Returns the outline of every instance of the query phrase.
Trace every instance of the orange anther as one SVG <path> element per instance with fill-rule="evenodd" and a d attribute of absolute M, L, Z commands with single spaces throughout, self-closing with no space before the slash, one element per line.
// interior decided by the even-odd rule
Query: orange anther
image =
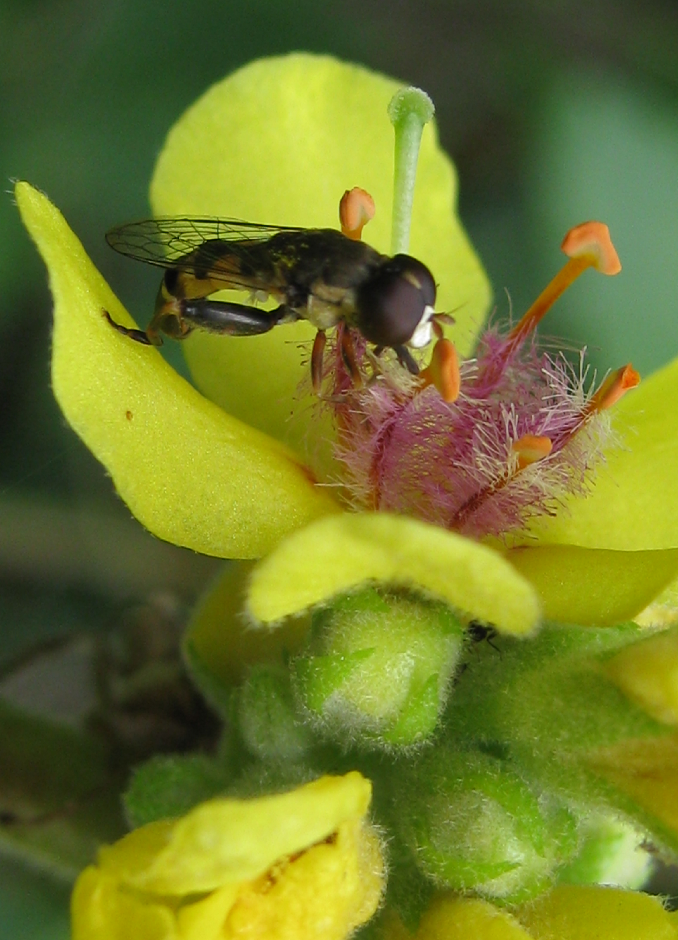
<path fill-rule="evenodd" d="M 422 389 L 433 384 L 444 400 L 449 403 L 456 401 L 460 393 L 461 380 L 458 356 L 455 346 L 450 340 L 441 337 L 435 344 L 429 365 L 420 373 L 419 377 L 422 381 Z"/>
<path fill-rule="evenodd" d="M 363 227 L 375 216 L 375 206 L 373 198 L 364 190 L 358 187 L 352 189 L 346 191 L 340 201 L 339 208 L 339 215 L 342 234 L 353 240 L 360 240 Z"/>
<path fill-rule="evenodd" d="M 640 382 L 640 375 L 631 365 L 627 364 L 607 376 L 590 400 L 586 410 L 590 414 L 608 409 L 614 405 L 627 391 L 636 387 Z"/>
<path fill-rule="evenodd" d="M 598 222 L 587 222 L 570 229 L 560 246 L 569 259 L 564 266 L 555 276 L 516 325 L 509 333 L 512 348 L 523 340 L 537 325 L 553 304 L 570 285 L 589 267 L 594 267 L 600 272 L 611 275 L 618 273 L 621 269 L 620 261 L 609 236 L 609 229 L 605 224 Z"/>
<path fill-rule="evenodd" d="M 621 263 L 611 240 L 608 226 L 603 223 L 595 221 L 589 221 L 574 227 L 566 235 L 561 245 L 562 250 L 569 258 L 588 258 L 590 265 L 595 267 L 599 272 L 609 275 L 615 275 L 621 271 Z"/>
<path fill-rule="evenodd" d="M 551 452 L 553 444 L 550 438 L 546 436 L 538 436 L 527 434 L 512 443 L 512 451 L 517 457 L 517 469 L 521 470 L 547 457 Z"/>

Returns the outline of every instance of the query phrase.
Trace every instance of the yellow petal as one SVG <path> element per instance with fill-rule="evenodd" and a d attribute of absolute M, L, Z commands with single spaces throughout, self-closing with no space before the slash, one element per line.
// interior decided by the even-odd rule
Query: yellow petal
<path fill-rule="evenodd" d="M 481 940 L 532 940 L 532 935 L 526 932 L 512 915 L 480 899 L 456 897 L 451 895 L 442 895 L 436 898 L 424 915 L 415 936 L 415 940 Z M 391 940 L 390 936 L 387 932 L 387 940 Z M 401 940 L 408 936 L 404 933 Z"/>
<path fill-rule="evenodd" d="M 154 862 L 159 853 L 171 842 L 175 822 L 168 820 L 160 820 L 133 830 L 112 845 L 102 846 L 98 854 L 98 863 L 100 868 L 117 879 L 133 881 L 144 873 Z"/>
<path fill-rule="evenodd" d="M 384 866 L 376 833 L 357 819 L 340 825 L 332 841 L 318 844 L 280 868 L 267 872 L 265 885 L 255 882 L 242 892 L 229 917 L 225 934 L 228 940 L 310 940 L 343 940 L 375 913 L 382 895 Z"/>
<path fill-rule="evenodd" d="M 620 652 L 605 664 L 605 672 L 628 696 L 659 721 L 678 726 L 678 630 L 673 629 L 655 635 Z"/>
<path fill-rule="evenodd" d="M 565 622 L 594 626 L 606 626 L 632 619 L 673 580 L 678 569 L 678 550 L 628 552 L 590 549 L 567 545 L 514 549 L 505 556 L 533 586 L 541 603 L 544 618 Z"/>
<path fill-rule="evenodd" d="M 283 535 L 317 516 L 337 510 L 327 492 L 313 485 L 304 467 L 280 444 L 223 413 L 178 376 L 153 349 L 134 342 L 114 331 L 102 316 L 102 308 L 124 324 L 132 323 L 60 214 L 42 194 L 25 183 L 17 183 L 16 196 L 23 219 L 48 266 L 55 305 L 52 376 L 55 395 L 70 424 L 109 471 L 119 493 L 136 517 L 152 532 L 165 540 L 209 554 L 225 557 L 256 557 L 269 550 Z"/>
<path fill-rule="evenodd" d="M 81 873 L 75 885 L 71 901 L 72 940 L 145 940 L 180 940 L 174 916 L 171 910 L 160 903 L 138 897 L 121 889 L 117 879 L 95 867 L 90 866 Z M 200 940 L 210 940 L 206 937 Z"/>
<path fill-rule="evenodd" d="M 209 894 L 201 900 L 181 906 L 177 914 L 178 930 L 181 940 L 223 940 L 224 934 L 224 927 L 227 917 L 238 897 L 239 885 L 230 884 Z"/>
<path fill-rule="evenodd" d="M 640 387 L 624 397 L 614 408 L 614 428 L 623 436 L 624 448 L 608 453 L 606 465 L 598 472 L 590 495 L 585 498 L 572 498 L 566 501 L 565 508 L 554 517 L 544 517 L 534 524 L 531 531 L 543 541 L 631 551 L 649 549 L 673 548 L 678 546 L 678 499 L 675 494 L 678 475 L 678 409 L 674 406 L 678 396 L 678 359 L 674 361 L 641 383 Z"/>
<path fill-rule="evenodd" d="M 403 84 L 358 66 L 303 53 L 254 61 L 211 88 L 183 115 L 170 133 L 157 164 L 150 192 L 154 213 L 215 215 L 276 225 L 338 228 L 338 203 L 345 190 L 360 185 L 376 199 L 376 215 L 363 234 L 368 243 L 389 254 L 393 177 L 394 133 L 386 112 L 390 99 Z M 300 445 L 312 416 L 307 403 L 298 403 L 290 423 L 290 408 L 301 380 L 308 376 L 307 354 L 301 354 L 297 344 L 311 339 L 315 331 L 306 324 L 280 327 L 261 337 L 233 340 L 196 334 L 186 342 L 187 357 L 202 390 L 229 412 L 262 429 Z M 490 295 L 485 275 L 455 215 L 456 181 L 453 166 L 438 145 L 435 124 L 426 125 L 421 145 L 413 212 L 410 252 L 429 266 L 440 285 L 437 308 L 456 312 L 455 342 L 466 353 L 485 317 Z"/>
<path fill-rule="evenodd" d="M 280 629 L 273 631 L 254 630 L 243 615 L 247 586 L 252 570 L 252 562 L 234 562 L 229 564 L 209 588 L 192 614 L 186 634 L 186 643 L 191 645 L 200 662 L 226 685 L 236 685 L 242 682 L 249 667 L 262 662 L 283 662 L 300 647 L 306 637 L 309 622 L 301 618 L 290 619 Z"/>
<path fill-rule="evenodd" d="M 673 919 L 658 898 L 637 892 L 594 886 L 561 886 L 514 912 L 519 921 L 527 928 L 534 940 L 612 940 L 676 940 L 678 933 Z"/>
<path fill-rule="evenodd" d="M 672 735 L 659 738 L 624 742 L 620 745 L 599 750 L 587 760 L 599 774 L 628 796 L 652 817 L 661 822 L 668 832 L 668 836 L 675 847 L 678 837 L 678 761 L 678 736 Z"/>
<path fill-rule="evenodd" d="M 292 535 L 254 569 L 248 599 L 250 613 L 262 623 L 271 623 L 304 610 L 368 581 L 376 581 L 418 588 L 443 600 L 459 610 L 509 633 L 524 634 L 535 627 L 539 614 L 538 603 L 531 587 L 499 554 L 488 548 L 458 535 L 412 519 L 386 514 L 342 514 L 320 521 Z"/>
<path fill-rule="evenodd" d="M 322 841 L 335 832 L 341 823 L 366 815 L 371 795 L 371 784 L 356 771 L 341 777 L 323 777 L 288 793 L 248 800 L 217 799 L 201 804 L 174 824 L 168 844 L 146 865 L 127 868 L 123 876 L 126 883 L 140 889 L 161 894 L 186 894 L 211 890 L 229 883 L 238 883 L 259 877 L 277 861 Z M 119 843 L 107 850 L 113 854 Z"/>

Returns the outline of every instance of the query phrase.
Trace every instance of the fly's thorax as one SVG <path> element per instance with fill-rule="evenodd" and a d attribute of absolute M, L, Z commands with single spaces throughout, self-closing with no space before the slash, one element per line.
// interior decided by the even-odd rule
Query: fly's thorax
<path fill-rule="evenodd" d="M 341 287 L 331 286 L 325 283 L 319 283 L 312 286 L 312 289 L 308 296 L 306 306 L 302 316 L 320 330 L 326 330 L 335 326 L 340 322 L 344 322 L 350 325 L 355 325 L 356 318 L 355 311 L 355 290 Z"/>

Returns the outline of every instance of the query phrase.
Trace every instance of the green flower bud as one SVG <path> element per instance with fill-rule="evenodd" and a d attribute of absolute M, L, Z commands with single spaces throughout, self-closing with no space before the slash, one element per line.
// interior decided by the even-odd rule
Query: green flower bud
<path fill-rule="evenodd" d="M 298 718 L 291 688 L 289 671 L 277 664 L 262 664 L 251 669 L 247 678 L 237 692 L 235 698 L 234 718 L 244 743 L 250 753 L 263 760 L 292 761 L 299 759 L 313 744 L 312 733 Z"/>
<path fill-rule="evenodd" d="M 365 743 L 383 747 L 406 746 L 422 742 L 433 732 L 444 704 L 450 681 L 462 652 L 463 629 L 446 605 L 425 600 L 406 593 L 384 593 L 370 588 L 340 600 L 313 617 L 313 640 L 308 651 L 292 663 L 297 691 L 311 721 L 324 736 L 344 742 Z"/>
<path fill-rule="evenodd" d="M 575 853 L 578 844 L 576 821 L 562 805 L 545 804 L 504 761 L 479 752 L 456 752 L 439 746 L 423 758 L 416 767 L 407 769 L 396 799 L 394 819 L 419 866 L 440 885 L 458 890 L 470 890 L 490 898 L 516 903 L 537 895 L 552 883 L 557 866 Z"/>

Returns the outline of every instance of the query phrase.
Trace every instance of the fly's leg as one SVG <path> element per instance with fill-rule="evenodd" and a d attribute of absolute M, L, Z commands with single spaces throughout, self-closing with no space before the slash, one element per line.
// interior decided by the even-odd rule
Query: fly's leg
<path fill-rule="evenodd" d="M 323 374 L 323 360 L 326 343 L 326 334 L 324 330 L 318 330 L 314 340 L 311 356 L 311 377 L 313 390 L 318 396 L 321 390 Z"/>
<path fill-rule="evenodd" d="M 341 330 L 340 341 L 340 346 L 342 358 L 354 386 L 359 389 L 363 387 L 363 379 L 359 369 L 356 357 L 354 343 L 349 329 L 345 328 Z"/>
<path fill-rule="evenodd" d="M 413 375 L 418 375 L 420 371 L 419 366 L 407 348 L 407 347 L 401 345 L 393 347 L 399 363 Z"/>
<path fill-rule="evenodd" d="M 288 308 L 281 306 L 272 311 L 264 311 L 256 307 L 230 302 L 197 299 L 176 301 L 159 306 L 147 330 L 131 329 L 114 322 L 107 310 L 102 311 L 109 324 L 120 333 L 139 343 L 157 346 L 162 345 L 161 331 L 173 339 L 182 340 L 195 328 L 219 334 L 242 336 L 256 335 L 267 332 L 283 319 L 289 316 Z"/>
<path fill-rule="evenodd" d="M 162 339 L 159 335 L 152 339 L 150 335 L 146 332 L 138 329 L 128 328 L 114 321 L 108 311 L 102 308 L 102 314 L 111 326 L 120 333 L 139 343 L 147 345 L 162 345 Z"/>
<path fill-rule="evenodd" d="M 213 333 L 237 336 L 258 335 L 269 331 L 282 320 L 289 317 L 290 309 L 283 304 L 270 312 L 248 305 L 231 302 L 198 299 L 179 301 L 179 315 L 174 315 L 180 324 L 181 336 L 170 333 L 175 338 L 183 338 L 190 330 L 197 328 Z M 165 332 L 171 332 L 163 326 Z"/>
<path fill-rule="evenodd" d="M 393 347 L 399 363 L 413 375 L 418 375 L 420 371 L 419 366 L 405 345 L 400 345 Z M 380 357 L 386 347 L 380 345 L 375 347 L 373 351 L 375 357 Z"/>

